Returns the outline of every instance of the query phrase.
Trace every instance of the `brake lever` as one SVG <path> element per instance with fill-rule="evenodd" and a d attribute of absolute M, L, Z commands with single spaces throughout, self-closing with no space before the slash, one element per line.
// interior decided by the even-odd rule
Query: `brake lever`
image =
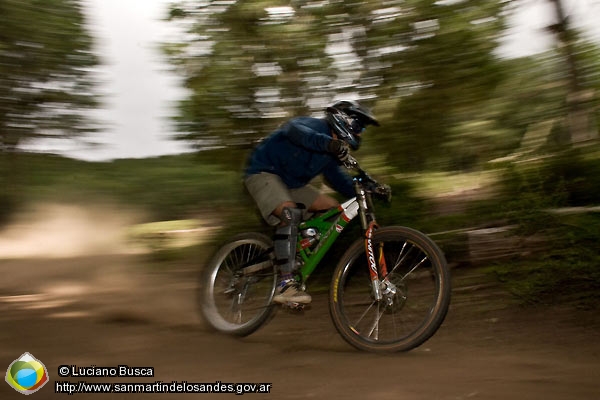
<path fill-rule="evenodd" d="M 344 167 L 348 169 L 360 169 L 358 162 L 352 155 L 348 155 L 347 159 L 343 162 Z"/>

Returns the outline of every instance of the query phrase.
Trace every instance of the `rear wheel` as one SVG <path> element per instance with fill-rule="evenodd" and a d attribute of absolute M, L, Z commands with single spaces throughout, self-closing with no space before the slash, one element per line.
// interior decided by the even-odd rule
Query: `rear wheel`
<path fill-rule="evenodd" d="M 234 237 L 217 251 L 202 273 L 199 297 L 201 311 L 204 318 L 212 327 L 221 332 L 242 336 L 249 335 L 258 329 L 271 316 L 274 309 L 272 302 L 277 282 L 276 268 L 273 262 L 271 239 L 260 233 L 244 233 Z"/>
<path fill-rule="evenodd" d="M 386 227 L 375 231 L 372 242 L 378 267 L 381 268 L 379 258 L 381 250 L 388 270 L 388 276 L 380 276 L 382 299 L 375 301 L 368 266 L 364 240 L 358 240 L 346 251 L 335 270 L 330 292 L 330 310 L 333 321 L 338 331 L 347 342 L 362 350 L 378 352 L 407 351 L 420 345 L 432 336 L 441 325 L 446 315 L 450 301 L 450 275 L 444 255 L 437 245 L 425 235 L 413 229 L 402 227 Z"/>

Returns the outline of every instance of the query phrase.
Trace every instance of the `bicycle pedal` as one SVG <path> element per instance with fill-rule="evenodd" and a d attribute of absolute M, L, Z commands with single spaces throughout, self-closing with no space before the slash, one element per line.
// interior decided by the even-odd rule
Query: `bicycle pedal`
<path fill-rule="evenodd" d="M 283 304 L 286 307 L 290 308 L 291 310 L 300 311 L 304 310 L 305 306 L 305 304 L 296 302 L 288 302 Z"/>

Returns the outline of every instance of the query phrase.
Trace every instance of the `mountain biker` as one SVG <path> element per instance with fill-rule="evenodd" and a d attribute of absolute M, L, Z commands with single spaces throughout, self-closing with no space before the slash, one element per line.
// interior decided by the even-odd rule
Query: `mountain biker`
<path fill-rule="evenodd" d="M 298 225 L 302 221 L 305 210 L 312 212 L 336 207 L 340 204 L 331 196 L 321 193 L 308 183 L 319 174 L 338 192 L 347 198 L 355 196 L 352 179 L 340 165 L 348 158 L 350 148 L 357 151 L 361 142 L 361 135 L 368 125 L 380 126 L 378 121 L 369 110 L 355 101 L 337 101 L 325 109 L 325 118 L 301 117 L 293 118 L 276 130 L 262 142 L 256 148 L 250 156 L 245 172 L 245 185 L 256 203 L 263 217 L 269 225 L 275 226 L 274 247 L 276 262 L 279 268 L 281 277 L 273 301 L 280 304 L 291 303 L 307 304 L 311 302 L 311 296 L 303 291 L 293 276 L 298 230 Z"/>

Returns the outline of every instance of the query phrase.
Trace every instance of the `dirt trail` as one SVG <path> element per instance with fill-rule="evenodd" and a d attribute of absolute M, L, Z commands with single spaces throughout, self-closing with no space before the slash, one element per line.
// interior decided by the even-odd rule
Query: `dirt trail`
<path fill-rule="evenodd" d="M 196 271 L 183 268 L 176 271 L 152 272 L 146 267 L 143 256 L 122 254 L 86 256 L 79 254 L 75 257 L 0 259 L 0 366 L 7 366 L 26 351 L 42 361 L 48 369 L 51 382 L 32 396 L 38 399 L 55 398 L 54 387 L 56 381 L 134 383 L 183 381 L 202 383 L 272 383 L 271 394 L 245 394 L 253 398 L 300 399 L 400 399 L 404 400 L 459 399 L 597 399 L 600 392 L 600 342 L 597 335 L 598 317 L 594 314 L 564 309 L 524 309 L 506 306 L 508 297 L 492 285 L 473 284 L 480 281 L 470 270 L 456 270 L 454 274 L 454 299 L 446 321 L 438 333 L 421 347 L 410 352 L 383 356 L 355 351 L 339 337 L 329 318 L 326 293 L 315 293 L 312 308 L 300 314 L 279 311 L 269 324 L 250 337 L 238 339 L 211 333 L 197 315 L 195 305 Z M 154 367 L 153 378 L 59 378 L 59 365 L 115 367 L 121 365 Z M 164 399 L 164 394 L 79 394 L 75 397 Z M 0 399 L 23 398 L 3 382 L 0 387 Z M 224 394 L 195 394 L 191 398 L 225 398 Z"/>
<path fill-rule="evenodd" d="M 139 257 L 126 256 L 1 261 L 0 270 L 5 278 L 0 286 L 0 363 L 7 366 L 26 350 L 43 361 L 49 370 L 52 381 L 61 380 L 57 374 L 58 365 L 97 366 L 153 366 L 156 372 L 152 379 L 130 378 L 112 382 L 178 381 L 197 382 L 273 382 L 271 398 L 420 399 L 507 399 L 596 399 L 599 392 L 600 346 L 595 325 L 586 325 L 585 314 L 546 310 L 494 309 L 493 297 L 487 302 L 471 293 L 457 293 L 446 322 L 435 336 L 421 347 L 409 353 L 380 356 L 355 351 L 340 339 L 329 319 L 325 294 L 316 294 L 313 308 L 299 315 L 281 312 L 263 329 L 245 339 L 228 338 L 208 331 L 195 312 L 194 297 L 195 284 L 191 271 L 152 274 L 145 271 Z M 0 385 L 0 398 L 20 398 L 8 385 Z M 49 386 L 35 394 L 36 398 L 54 398 L 53 388 Z M 460 286 L 463 274 L 458 270 L 454 282 Z M 87 381 L 103 382 L 111 379 L 94 378 Z M 204 394 L 202 399 L 217 396 Z"/>

